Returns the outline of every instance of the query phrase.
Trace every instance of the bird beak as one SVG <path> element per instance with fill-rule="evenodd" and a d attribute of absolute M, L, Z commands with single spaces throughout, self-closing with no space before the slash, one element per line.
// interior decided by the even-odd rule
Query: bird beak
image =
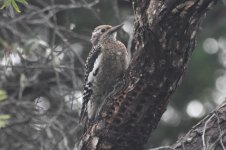
<path fill-rule="evenodd" d="M 117 32 L 120 28 L 121 30 L 121 27 L 125 24 L 122 24 L 115 26 L 111 28 L 108 32 L 110 34 Z"/>

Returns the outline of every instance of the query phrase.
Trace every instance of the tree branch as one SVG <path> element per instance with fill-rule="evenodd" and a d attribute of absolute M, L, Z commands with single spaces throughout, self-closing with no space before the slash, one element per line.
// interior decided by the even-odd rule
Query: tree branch
<path fill-rule="evenodd" d="M 210 149 L 219 150 L 217 149 L 225 150 L 226 140 L 226 113 L 226 102 L 224 102 L 221 106 L 208 115 L 196 125 L 184 136 L 179 139 L 172 147 L 173 149 L 178 150 L 184 150 L 182 149 L 190 150 L 190 149 L 194 150 L 198 150 L 202 149 L 206 150 Z"/>
<path fill-rule="evenodd" d="M 159 121 L 168 104 L 169 98 L 179 84 L 190 59 L 193 50 L 195 46 L 196 34 L 202 17 L 211 5 L 212 6 L 217 0 L 185 0 L 181 1 L 171 0 L 162 1 L 156 0 L 133 0 L 133 4 L 135 15 L 135 33 L 131 51 L 133 54 L 132 61 L 125 76 L 106 100 L 98 116 L 93 123 L 89 127 L 84 135 L 80 144 L 80 149 L 114 149 L 121 150 L 128 149 L 139 150 L 143 149 L 153 129 L 157 127 Z"/>

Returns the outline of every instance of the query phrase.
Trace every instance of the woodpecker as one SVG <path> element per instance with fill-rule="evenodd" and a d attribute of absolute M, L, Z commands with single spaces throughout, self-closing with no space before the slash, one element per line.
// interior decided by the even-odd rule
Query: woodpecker
<path fill-rule="evenodd" d="M 92 48 L 90 52 L 86 61 L 85 70 L 85 79 L 83 93 L 83 102 L 80 117 L 80 121 L 85 121 L 86 124 L 88 121 L 93 120 L 98 113 L 104 100 L 107 96 L 113 89 L 114 85 L 117 83 L 117 79 L 123 76 L 124 73 L 128 66 L 129 60 L 128 53 L 126 48 L 124 44 L 116 39 L 117 31 L 124 25 L 122 24 L 113 27 L 109 25 L 101 25 L 96 27 L 92 33 L 91 41 L 92 45 Z"/>

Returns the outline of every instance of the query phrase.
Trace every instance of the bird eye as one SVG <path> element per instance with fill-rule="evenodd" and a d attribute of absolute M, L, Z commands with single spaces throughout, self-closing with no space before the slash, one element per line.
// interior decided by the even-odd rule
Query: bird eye
<path fill-rule="evenodd" d="M 106 29 L 101 29 L 101 31 L 102 33 L 106 31 Z"/>

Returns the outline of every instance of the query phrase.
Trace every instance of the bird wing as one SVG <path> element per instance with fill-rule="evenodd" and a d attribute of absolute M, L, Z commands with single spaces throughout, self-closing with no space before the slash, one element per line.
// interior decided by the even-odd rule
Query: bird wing
<path fill-rule="evenodd" d="M 86 61 L 85 68 L 85 77 L 83 93 L 83 100 L 81 112 L 80 117 L 80 121 L 85 120 L 86 120 L 87 116 L 87 105 L 90 99 L 90 95 L 91 96 L 93 91 L 92 90 L 92 83 L 89 79 L 90 73 L 94 72 L 95 67 L 95 63 L 98 57 L 99 55 L 100 57 L 101 51 L 101 47 L 99 46 L 95 47 L 93 47 L 88 56 Z M 96 69 L 98 69 L 97 67 Z"/>

